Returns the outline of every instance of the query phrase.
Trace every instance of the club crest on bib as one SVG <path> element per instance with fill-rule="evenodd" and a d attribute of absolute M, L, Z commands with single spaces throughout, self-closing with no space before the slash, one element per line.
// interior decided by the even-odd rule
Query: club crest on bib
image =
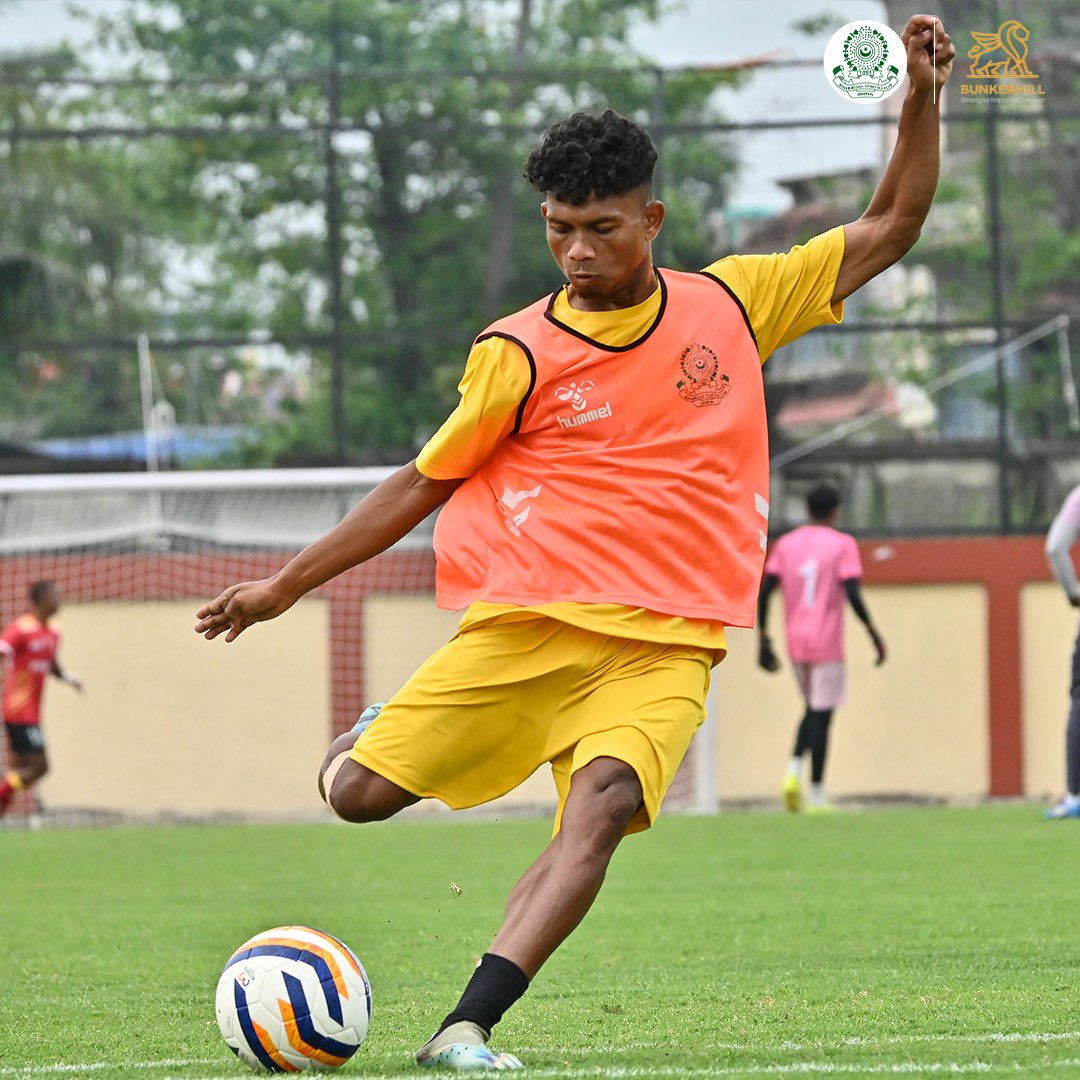
<path fill-rule="evenodd" d="M 727 396 L 731 389 L 730 377 L 721 373 L 718 355 L 708 346 L 700 344 L 691 344 L 683 351 L 679 362 L 683 378 L 676 383 L 679 394 L 687 401 L 699 407 L 717 404 Z"/>

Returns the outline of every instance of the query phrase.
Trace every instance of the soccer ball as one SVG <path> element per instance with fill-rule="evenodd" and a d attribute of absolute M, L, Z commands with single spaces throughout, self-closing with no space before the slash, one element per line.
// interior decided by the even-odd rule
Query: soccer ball
<path fill-rule="evenodd" d="M 302 926 L 284 926 L 262 932 L 241 945 L 227 963 L 216 987 L 216 1015 L 224 1040 L 243 1062 L 260 1071 L 288 1072 L 323 1066 L 341 1066 L 354 1054 L 367 1034 L 372 1004 L 370 984 L 361 962 L 344 943 L 318 930 Z"/>

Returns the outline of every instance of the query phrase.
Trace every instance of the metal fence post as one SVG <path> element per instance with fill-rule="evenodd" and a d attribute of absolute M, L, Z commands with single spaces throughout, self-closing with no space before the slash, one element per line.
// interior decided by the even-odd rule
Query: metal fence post
<path fill-rule="evenodd" d="M 347 429 L 345 407 L 344 303 L 342 223 L 342 208 L 338 153 L 333 140 L 341 125 L 341 35 L 340 0 L 331 0 L 329 30 L 331 53 L 327 84 L 328 123 L 324 138 L 326 247 L 331 322 L 330 345 L 330 396 L 332 436 L 335 464 L 344 465 L 347 460 Z"/>
<path fill-rule="evenodd" d="M 665 83 L 665 71 L 657 66 L 654 70 L 653 94 L 650 109 L 650 133 L 657 150 L 658 158 L 653 180 L 653 197 L 658 200 L 663 200 L 664 161 L 663 156 L 667 125 Z M 668 247 L 663 228 L 652 243 L 654 265 L 663 265 L 666 259 Z"/>
<path fill-rule="evenodd" d="M 992 283 L 992 314 L 997 352 L 995 365 L 997 402 L 997 448 L 999 515 L 999 525 L 1002 535 L 1012 532 L 1011 498 L 1009 480 L 1009 401 L 1005 354 L 1003 350 L 1006 340 L 1004 301 L 1000 176 L 1000 165 L 997 140 L 998 102 L 992 95 L 988 101 L 987 124 L 987 225 L 989 232 Z"/>

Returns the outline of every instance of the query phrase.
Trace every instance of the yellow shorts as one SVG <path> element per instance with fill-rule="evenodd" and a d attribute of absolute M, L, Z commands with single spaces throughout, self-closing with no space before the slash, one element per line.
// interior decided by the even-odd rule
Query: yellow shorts
<path fill-rule="evenodd" d="M 439 799 L 456 810 L 485 803 L 513 790 L 543 764 L 550 762 L 560 801 L 554 829 L 558 830 L 573 773 L 598 757 L 612 757 L 631 765 L 641 782 L 645 804 L 626 832 L 642 831 L 652 824 L 694 734 L 703 721 L 713 653 L 702 647 L 631 640 L 598 634 L 548 617 L 523 613 L 476 625 L 456 635 L 419 668 L 352 748 L 353 759 L 417 796 Z"/>

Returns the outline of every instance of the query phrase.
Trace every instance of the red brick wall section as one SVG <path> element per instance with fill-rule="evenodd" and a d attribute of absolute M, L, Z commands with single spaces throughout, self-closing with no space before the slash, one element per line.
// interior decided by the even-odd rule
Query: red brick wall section
<path fill-rule="evenodd" d="M 206 554 L 130 554 L 102 555 L 38 554 L 0 557 L 0 623 L 5 624 L 27 610 L 29 586 L 39 578 L 56 581 L 64 601 L 71 604 L 108 601 L 191 601 L 191 623 L 177 625 L 177 634 L 193 632 L 195 609 L 233 583 L 270 576 L 292 557 L 293 552 L 241 552 Z M 432 552 L 391 551 L 325 585 L 313 594 L 330 601 L 330 669 L 332 713 L 327 738 L 349 727 L 368 702 L 364 681 L 363 605 L 366 594 L 434 595 L 434 556 Z M 15 810 L 29 808 L 30 802 L 22 796 Z M 1 745 L 0 762 L 6 755 L 7 745 Z"/>

